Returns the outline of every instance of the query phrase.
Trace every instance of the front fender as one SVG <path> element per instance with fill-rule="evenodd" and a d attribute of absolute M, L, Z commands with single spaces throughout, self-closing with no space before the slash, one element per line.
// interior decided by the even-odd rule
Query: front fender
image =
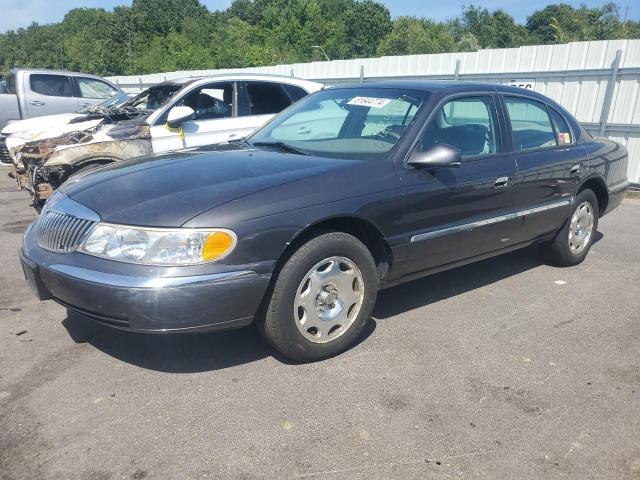
<path fill-rule="evenodd" d="M 72 145 L 58 148 L 49 156 L 45 163 L 48 166 L 71 165 L 76 165 L 95 158 L 105 158 L 120 159 L 124 160 L 151 154 L 152 150 L 151 141 L 148 139 L 135 139 L 133 140 L 111 141 Z"/>

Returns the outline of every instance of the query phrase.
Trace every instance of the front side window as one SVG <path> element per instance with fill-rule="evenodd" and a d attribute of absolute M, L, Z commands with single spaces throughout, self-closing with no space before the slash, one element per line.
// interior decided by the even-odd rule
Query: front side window
<path fill-rule="evenodd" d="M 208 120 L 231 117 L 233 113 L 233 96 L 234 86 L 233 82 L 219 82 L 221 83 L 208 84 L 196 89 L 188 94 L 174 106 L 182 105 L 191 107 L 195 112 L 195 120 Z"/>
<path fill-rule="evenodd" d="M 437 144 L 445 144 L 460 150 L 463 157 L 493 154 L 500 150 L 499 137 L 494 102 L 490 96 L 460 98 L 450 101 L 437 110 L 421 140 L 421 150 L 425 151 Z"/>
<path fill-rule="evenodd" d="M 393 148 L 397 145 L 428 95 L 426 92 L 416 92 L 397 89 L 359 89 L 347 88 L 321 91 L 304 98 L 253 135 L 250 139 L 251 143 L 266 142 L 277 142 L 284 143 L 318 156 L 341 158 L 371 160 L 387 158 Z"/>
<path fill-rule="evenodd" d="M 33 92 L 46 96 L 67 97 L 73 97 L 70 79 L 64 75 L 40 74 L 30 74 L 30 87 Z"/>
<path fill-rule="evenodd" d="M 106 99 L 110 98 L 118 92 L 110 85 L 99 80 L 88 78 L 78 77 L 76 79 L 80 92 L 81 98 L 102 99 Z"/>
<path fill-rule="evenodd" d="M 275 83 L 261 82 L 247 82 L 247 91 L 251 116 L 252 115 L 276 114 L 288 107 L 291 103 L 289 97 L 279 84 Z"/>
<path fill-rule="evenodd" d="M 512 130 L 513 146 L 516 151 L 522 151 L 556 146 L 557 143 L 553 127 L 545 105 L 538 101 L 517 97 L 505 97 L 504 99 Z"/>

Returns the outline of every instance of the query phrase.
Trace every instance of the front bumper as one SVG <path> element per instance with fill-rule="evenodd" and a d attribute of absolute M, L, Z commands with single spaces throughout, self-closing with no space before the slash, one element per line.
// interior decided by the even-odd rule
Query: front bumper
<path fill-rule="evenodd" d="M 212 272 L 204 274 L 173 276 L 142 276 L 139 270 L 133 275 L 87 267 L 86 262 L 94 259 L 80 253 L 56 254 L 43 250 L 33 242 L 29 229 L 25 237 L 25 242 L 19 254 L 26 279 L 40 300 L 52 299 L 66 307 L 103 324 L 126 330 L 156 333 L 207 331 L 240 327 L 249 324 L 258 310 L 268 286 L 270 274 L 247 269 Z M 85 264 L 71 261 L 80 256 Z M 103 267 L 109 263 L 97 261 Z"/>

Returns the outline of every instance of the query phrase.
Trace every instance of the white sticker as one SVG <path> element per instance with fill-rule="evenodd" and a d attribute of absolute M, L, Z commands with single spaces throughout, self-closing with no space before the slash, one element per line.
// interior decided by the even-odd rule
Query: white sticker
<path fill-rule="evenodd" d="M 349 105 L 352 105 L 369 107 L 374 108 L 382 108 L 390 103 L 391 99 L 384 98 L 366 97 L 355 97 L 346 103 Z"/>

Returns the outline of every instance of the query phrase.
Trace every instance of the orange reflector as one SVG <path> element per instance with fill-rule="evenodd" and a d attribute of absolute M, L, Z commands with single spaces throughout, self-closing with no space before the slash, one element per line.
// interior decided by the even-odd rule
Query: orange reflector
<path fill-rule="evenodd" d="M 214 232 L 208 236 L 203 246 L 202 253 L 202 259 L 205 261 L 210 261 L 220 257 L 227 253 L 233 245 L 234 241 L 231 235 L 225 232 Z"/>

